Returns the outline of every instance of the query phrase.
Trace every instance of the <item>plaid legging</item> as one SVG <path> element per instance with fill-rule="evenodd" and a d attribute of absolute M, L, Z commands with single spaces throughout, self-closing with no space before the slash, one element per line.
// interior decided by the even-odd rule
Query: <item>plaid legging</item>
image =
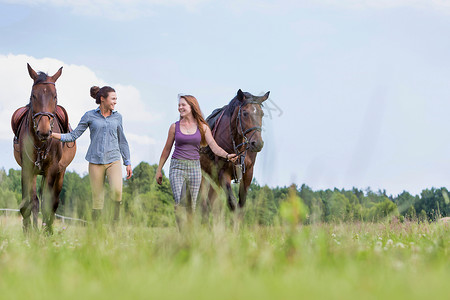
<path fill-rule="evenodd" d="M 200 187 L 202 176 L 200 162 L 199 160 L 184 160 L 172 158 L 170 164 L 169 177 L 173 194 L 174 195 L 175 205 L 180 205 L 186 206 L 186 194 L 188 187 L 190 193 L 191 199 L 191 203 L 192 211 L 195 211 L 196 203 L 198 194 Z"/>

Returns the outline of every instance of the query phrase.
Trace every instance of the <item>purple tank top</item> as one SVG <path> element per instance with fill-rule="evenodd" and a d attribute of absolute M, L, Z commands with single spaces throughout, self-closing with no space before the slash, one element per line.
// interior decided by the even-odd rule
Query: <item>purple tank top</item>
<path fill-rule="evenodd" d="M 178 159 L 189 160 L 197 160 L 200 158 L 199 151 L 201 139 L 201 134 L 199 129 L 197 126 L 197 131 L 193 134 L 189 135 L 181 133 L 179 121 L 175 122 L 175 149 L 173 153 L 172 158 Z"/>

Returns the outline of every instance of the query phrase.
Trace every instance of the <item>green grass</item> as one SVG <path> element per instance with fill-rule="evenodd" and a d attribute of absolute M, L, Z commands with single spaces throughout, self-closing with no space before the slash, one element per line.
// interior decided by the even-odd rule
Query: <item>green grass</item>
<path fill-rule="evenodd" d="M 450 226 L 445 224 L 388 223 L 384 224 L 324 224 L 296 227 L 235 227 L 219 223 L 210 227 L 197 224 L 180 234 L 175 228 L 163 228 L 133 227 L 123 223 L 115 228 L 107 225 L 99 229 L 75 225 L 55 224 L 55 234 L 49 238 L 41 234 L 23 235 L 19 218 L 0 216 L 0 299 L 85 299 L 108 299 L 131 298 L 154 299 L 170 298 L 177 299 L 402 299 L 442 299 L 449 296 L 450 262 Z"/>

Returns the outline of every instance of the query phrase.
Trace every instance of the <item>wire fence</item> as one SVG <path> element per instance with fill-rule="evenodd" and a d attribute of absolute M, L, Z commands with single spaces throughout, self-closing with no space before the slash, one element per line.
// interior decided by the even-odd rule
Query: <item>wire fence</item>
<path fill-rule="evenodd" d="M 56 217 L 62 220 L 63 224 L 65 221 L 65 220 L 76 221 L 81 222 L 86 224 L 89 223 L 85 220 L 80 219 L 76 218 L 68 217 L 57 214 L 55 214 Z M 18 209 L 0 208 L 0 211 L 11 212 L 20 212 L 20 210 Z"/>

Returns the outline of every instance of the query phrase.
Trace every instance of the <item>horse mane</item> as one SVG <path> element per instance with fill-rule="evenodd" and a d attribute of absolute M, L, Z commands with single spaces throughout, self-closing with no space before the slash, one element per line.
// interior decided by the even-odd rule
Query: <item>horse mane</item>
<path fill-rule="evenodd" d="M 237 99 L 237 94 L 229 103 L 227 107 L 226 114 L 226 115 L 231 117 L 233 114 L 236 108 L 240 106 L 243 103 Z M 244 94 L 247 100 L 248 99 L 253 98 L 253 95 L 247 92 L 244 92 Z"/>
<path fill-rule="evenodd" d="M 48 74 L 41 71 L 39 71 L 38 74 L 38 76 L 36 80 L 33 85 L 33 86 L 40 83 L 45 82 L 47 81 L 48 75 Z M 30 100 L 28 105 L 26 106 L 30 106 L 31 104 L 31 97 L 30 95 Z"/>
<path fill-rule="evenodd" d="M 40 71 L 38 73 L 38 77 L 35 82 L 34 84 L 39 84 L 37 83 L 45 82 L 47 80 L 48 76 L 48 74 Z"/>

